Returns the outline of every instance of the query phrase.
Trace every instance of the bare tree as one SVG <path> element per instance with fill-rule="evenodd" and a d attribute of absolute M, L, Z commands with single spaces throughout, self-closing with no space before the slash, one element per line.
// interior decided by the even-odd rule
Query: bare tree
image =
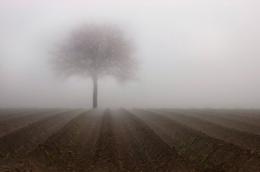
<path fill-rule="evenodd" d="M 97 108 L 98 104 L 98 79 L 106 75 L 109 75 L 114 77 L 120 81 L 125 81 L 129 79 L 133 76 L 135 65 L 135 60 L 132 55 L 132 47 L 129 41 L 125 37 L 122 31 L 117 27 L 113 25 L 100 25 L 96 24 L 92 25 L 88 24 L 74 31 L 69 37 L 62 45 L 58 47 L 56 55 L 54 59 L 55 68 L 60 72 L 66 76 L 78 75 L 91 78 L 93 83 L 93 108 Z"/>

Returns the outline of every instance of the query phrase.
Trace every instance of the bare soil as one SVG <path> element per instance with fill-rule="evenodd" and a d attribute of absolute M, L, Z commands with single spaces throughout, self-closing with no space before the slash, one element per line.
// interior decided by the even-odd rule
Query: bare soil
<path fill-rule="evenodd" d="M 149 110 L 92 110 L 88 111 L 80 110 L 0 110 L 0 134 L 0 161 L 0 172 L 122 172 L 225 172 L 253 172 L 260 171 L 259 136 L 256 131 L 258 126 L 250 119 L 254 118 L 258 120 L 260 112 L 254 111 L 240 111 L 236 110 L 230 111 L 169 110 L 171 109 Z M 232 117 L 226 117 L 225 114 L 232 114 Z M 238 129 L 240 123 L 243 127 Z M 247 113 L 251 114 L 248 116 L 244 115 Z M 244 123 L 242 119 L 247 119 Z"/>

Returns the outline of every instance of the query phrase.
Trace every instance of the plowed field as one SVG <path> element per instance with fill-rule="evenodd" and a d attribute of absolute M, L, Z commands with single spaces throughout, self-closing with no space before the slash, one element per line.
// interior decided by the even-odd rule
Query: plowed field
<path fill-rule="evenodd" d="M 147 172 L 260 172 L 260 111 L 252 110 L 196 110 L 150 109 L 145 110 L 141 109 L 127 110 L 123 109 L 113 110 L 70 110 L 48 109 L 35 110 L 31 109 L 22 110 L 16 109 L 12 110 L 2 109 L 0 113 L 0 172 Z"/>

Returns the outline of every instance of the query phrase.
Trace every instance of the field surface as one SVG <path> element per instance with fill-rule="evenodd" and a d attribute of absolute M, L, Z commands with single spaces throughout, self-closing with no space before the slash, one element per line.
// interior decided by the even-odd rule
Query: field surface
<path fill-rule="evenodd" d="M 70 109 L 1 109 L 0 114 L 0 172 L 147 172 L 260 172 L 260 111 L 254 110 L 206 110 L 156 109 L 116 109 L 96 110 Z"/>

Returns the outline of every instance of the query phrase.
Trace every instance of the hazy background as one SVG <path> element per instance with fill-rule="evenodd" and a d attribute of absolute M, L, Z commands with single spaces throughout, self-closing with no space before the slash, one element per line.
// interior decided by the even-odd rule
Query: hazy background
<path fill-rule="evenodd" d="M 76 77 L 65 80 L 57 78 L 48 64 L 51 49 L 73 28 L 84 22 L 112 22 L 121 26 L 136 45 L 135 55 L 139 62 L 138 78 L 134 81 L 121 85 L 109 77 L 103 79 L 100 83 L 99 103 L 101 107 L 192 107 L 203 108 L 207 107 L 218 108 L 260 108 L 260 13 L 260 2 L 256 0 L 126 0 L 94 0 L 0 0 L 0 107 L 91 107 L 92 86 L 90 80 Z"/>

